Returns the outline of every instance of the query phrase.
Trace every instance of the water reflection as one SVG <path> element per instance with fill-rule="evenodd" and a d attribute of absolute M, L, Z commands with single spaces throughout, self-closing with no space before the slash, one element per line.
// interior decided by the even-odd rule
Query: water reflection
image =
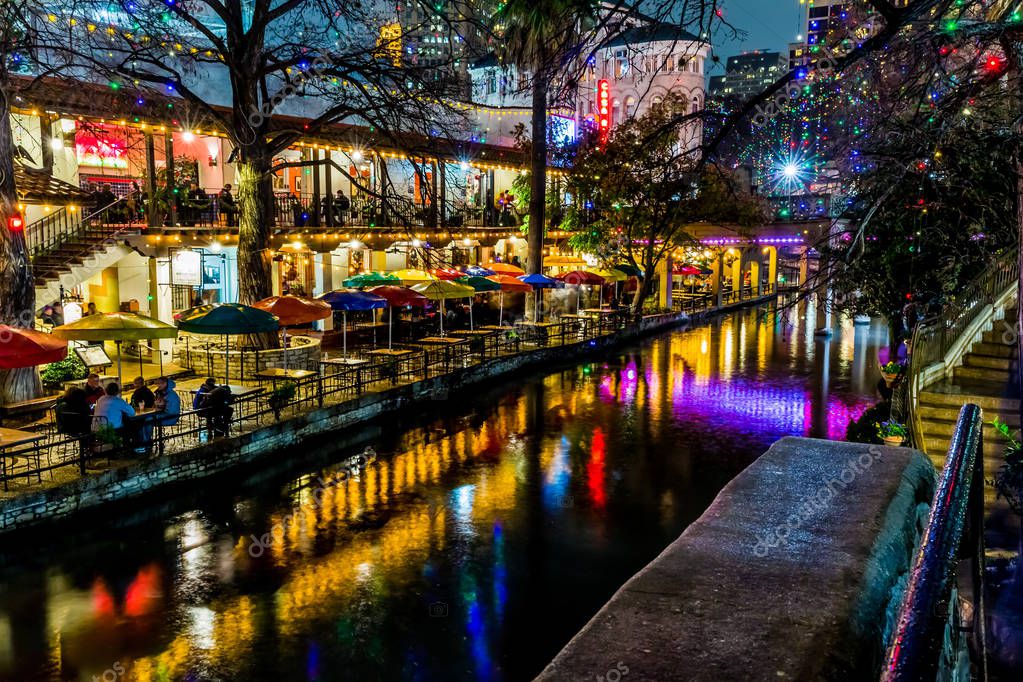
<path fill-rule="evenodd" d="M 884 343 L 883 329 L 844 327 L 830 340 L 815 340 L 804 322 L 813 315 L 798 309 L 781 316 L 753 310 L 724 318 L 711 326 L 661 337 L 628 352 L 481 395 L 453 397 L 454 414 L 424 426 L 397 429 L 374 446 L 381 456 L 356 476 L 340 481 L 340 467 L 311 472 L 250 495 L 220 484 L 190 511 L 50 553 L 0 574 L 0 675 L 5 679 L 91 679 L 119 669 L 118 679 L 519 680 L 534 675 L 627 577 L 645 564 L 705 509 L 721 486 L 781 435 L 843 436 L 847 420 L 867 406 L 876 377 L 875 346 Z"/>

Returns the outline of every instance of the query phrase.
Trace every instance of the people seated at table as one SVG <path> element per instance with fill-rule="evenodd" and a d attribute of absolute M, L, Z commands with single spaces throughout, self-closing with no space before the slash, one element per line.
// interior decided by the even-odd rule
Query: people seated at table
<path fill-rule="evenodd" d="M 81 436 L 87 434 L 91 431 L 92 416 L 91 407 L 87 400 L 85 389 L 72 385 L 57 402 L 55 410 L 55 419 L 57 427 L 59 433 L 71 436 Z"/>
<path fill-rule="evenodd" d="M 232 194 L 232 184 L 226 183 L 218 195 L 218 205 L 220 212 L 223 216 L 227 226 L 232 227 L 237 225 L 238 208 L 237 203 Z"/>
<path fill-rule="evenodd" d="M 90 407 L 95 405 L 99 399 L 105 395 L 104 389 L 100 383 L 99 375 L 95 373 L 90 373 L 87 378 L 84 388 L 87 403 Z"/>
<path fill-rule="evenodd" d="M 134 390 L 131 397 L 130 404 L 137 411 L 153 409 L 155 404 L 155 395 L 147 386 L 143 377 L 139 376 L 134 379 L 133 384 Z"/>
<path fill-rule="evenodd" d="M 233 414 L 233 409 L 231 405 L 233 397 L 229 386 L 221 385 L 216 387 L 205 397 L 204 408 L 208 429 L 213 438 L 224 437 L 228 435 L 231 418 Z"/>
<path fill-rule="evenodd" d="M 217 386 L 214 378 L 210 377 L 205 380 L 199 387 L 194 395 L 192 404 L 193 410 L 199 410 L 204 408 L 207 397 Z"/>
<path fill-rule="evenodd" d="M 156 411 L 154 415 L 155 421 L 163 426 L 172 426 L 178 423 L 181 411 L 181 402 L 180 397 L 176 391 L 176 385 L 175 380 L 162 376 L 157 379 L 154 406 Z"/>
<path fill-rule="evenodd" d="M 107 427 L 111 428 L 120 435 L 125 435 L 129 426 L 129 421 L 137 413 L 120 395 L 120 386 L 115 382 L 111 382 L 106 386 L 105 393 L 96 403 L 93 413 L 92 430 L 95 432 Z"/>

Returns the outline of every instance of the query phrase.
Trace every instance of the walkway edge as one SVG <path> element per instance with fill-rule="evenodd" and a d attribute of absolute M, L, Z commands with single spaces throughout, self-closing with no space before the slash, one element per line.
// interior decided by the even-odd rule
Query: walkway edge
<path fill-rule="evenodd" d="M 124 466 L 48 489 L 0 501 L 0 534 L 28 529 L 47 523 L 68 520 L 77 515 L 107 505 L 131 500 L 160 487 L 203 479 L 264 460 L 279 450 L 334 430 L 353 426 L 390 412 L 408 407 L 416 401 L 444 399 L 449 394 L 507 374 L 545 365 L 583 358 L 686 323 L 688 317 L 674 313 L 644 317 L 638 325 L 613 335 L 563 346 L 538 349 L 503 358 L 498 358 L 436 377 L 378 392 L 368 393 L 346 402 L 314 410 L 235 437 L 214 441 L 187 451 L 155 457 L 144 462 Z"/>

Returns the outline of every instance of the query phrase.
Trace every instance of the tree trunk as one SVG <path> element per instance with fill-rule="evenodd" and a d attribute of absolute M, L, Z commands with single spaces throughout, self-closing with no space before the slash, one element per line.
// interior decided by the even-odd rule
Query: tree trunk
<path fill-rule="evenodd" d="M 35 293 L 34 282 L 23 230 L 13 232 L 7 228 L 9 218 L 18 213 L 13 164 L 13 143 L 9 105 L 6 94 L 8 90 L 4 70 L 4 65 L 0 63 L 0 323 L 16 327 L 30 328 L 34 326 Z M 0 371 L 0 403 L 4 404 L 35 398 L 41 394 L 42 386 L 38 372 L 35 367 Z"/>
<path fill-rule="evenodd" d="M 248 155 L 243 152 L 236 168 L 239 237 L 237 254 L 239 291 L 239 302 L 249 305 L 272 295 L 272 254 L 270 248 L 271 227 L 276 219 L 269 156 L 257 153 Z M 272 348 L 278 346 L 278 337 L 275 333 L 247 336 L 244 343 L 249 346 L 260 348 Z"/>
<path fill-rule="evenodd" d="M 542 270 L 543 248 L 545 228 L 545 211 L 547 168 L 547 112 L 548 78 L 540 68 L 534 78 L 532 97 L 531 131 L 530 188 L 527 265 L 528 274 L 540 274 Z"/>

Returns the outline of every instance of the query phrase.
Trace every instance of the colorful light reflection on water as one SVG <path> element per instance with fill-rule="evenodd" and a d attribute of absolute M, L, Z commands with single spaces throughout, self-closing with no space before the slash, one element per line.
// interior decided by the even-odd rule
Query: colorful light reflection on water
<path fill-rule="evenodd" d="M 453 414 L 426 426 L 393 427 L 374 445 L 381 457 L 356 478 L 318 490 L 312 481 L 333 476 L 329 469 L 253 489 L 221 485 L 165 518 L 144 519 L 125 530 L 100 531 L 5 567 L 0 574 L 0 677 L 11 680 L 116 678 L 126 680 L 280 680 L 524 680 L 534 675 L 628 577 L 658 553 L 704 510 L 722 485 L 783 434 L 842 437 L 847 421 L 872 401 L 877 343 L 884 343 L 883 330 L 845 327 L 830 341 L 815 340 L 802 318 L 806 311 L 794 311 L 789 319 L 749 312 L 726 317 L 711 326 L 659 337 L 630 352 L 453 402 Z M 270 536 L 264 552 L 252 556 L 252 537 Z"/>

